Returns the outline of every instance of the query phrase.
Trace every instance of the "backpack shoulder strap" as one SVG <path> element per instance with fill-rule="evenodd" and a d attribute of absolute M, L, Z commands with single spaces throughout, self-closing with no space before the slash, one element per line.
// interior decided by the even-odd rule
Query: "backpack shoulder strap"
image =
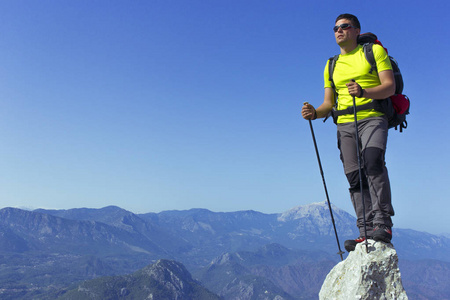
<path fill-rule="evenodd" d="M 369 73 L 372 73 L 373 71 L 377 71 L 376 61 L 375 60 L 373 50 L 373 43 L 366 43 L 363 45 L 363 49 L 366 59 L 370 65 L 371 67 Z"/>
<path fill-rule="evenodd" d="M 336 55 L 328 59 L 328 66 L 329 80 L 334 93 L 333 92 L 335 103 L 335 107 L 337 107 L 337 101 L 338 97 L 336 89 L 333 78 L 333 74 L 335 69 L 336 63 L 339 57 L 339 55 Z M 332 112 L 331 112 L 325 117 L 323 122 L 327 122 L 326 121 L 330 116 L 332 116 Z"/>
<path fill-rule="evenodd" d="M 335 90 L 335 86 L 333 78 L 333 74 L 335 69 L 336 63 L 339 57 L 339 55 L 332 56 L 334 57 L 329 58 L 328 68 L 329 76 L 329 80 L 331 83 L 332 88 Z"/>

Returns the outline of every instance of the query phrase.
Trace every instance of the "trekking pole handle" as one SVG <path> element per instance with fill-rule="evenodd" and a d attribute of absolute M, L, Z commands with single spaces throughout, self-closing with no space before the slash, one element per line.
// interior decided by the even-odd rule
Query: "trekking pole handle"
<path fill-rule="evenodd" d="M 365 89 L 362 88 L 361 85 L 360 86 L 357 82 L 359 93 L 358 97 L 361 98 L 364 96 Z M 355 82 L 356 83 L 355 79 L 351 79 L 351 82 Z"/>
<path fill-rule="evenodd" d="M 303 101 L 303 105 L 310 105 L 309 102 L 305 101 L 304 103 Z M 313 117 L 312 119 L 314 119 L 314 114 Z M 311 121 L 311 119 L 308 120 Z"/>

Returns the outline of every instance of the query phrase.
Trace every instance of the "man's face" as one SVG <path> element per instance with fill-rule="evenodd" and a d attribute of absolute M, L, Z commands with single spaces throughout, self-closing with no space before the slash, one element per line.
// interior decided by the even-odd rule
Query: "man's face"
<path fill-rule="evenodd" d="M 357 38 L 360 33 L 360 29 L 358 28 L 353 28 L 353 25 L 351 21 L 347 19 L 341 19 L 337 21 L 335 25 L 338 26 L 342 24 L 348 24 L 352 26 L 345 29 L 343 29 L 339 27 L 335 34 L 336 41 L 338 45 L 343 46 L 347 44 L 357 40 Z"/>

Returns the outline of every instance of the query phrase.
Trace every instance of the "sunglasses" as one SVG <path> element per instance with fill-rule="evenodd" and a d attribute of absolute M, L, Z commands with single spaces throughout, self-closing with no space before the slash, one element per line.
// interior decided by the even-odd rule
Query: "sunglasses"
<path fill-rule="evenodd" d="M 337 32 L 339 29 L 340 28 L 344 30 L 346 30 L 350 28 L 357 28 L 349 24 L 345 23 L 342 24 L 333 27 L 334 32 Z"/>

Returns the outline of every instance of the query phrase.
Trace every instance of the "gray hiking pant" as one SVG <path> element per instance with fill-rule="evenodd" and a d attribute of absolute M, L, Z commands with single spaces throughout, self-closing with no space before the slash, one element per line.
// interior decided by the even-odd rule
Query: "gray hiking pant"
<path fill-rule="evenodd" d="M 354 122 L 341 124 L 337 124 L 338 147 L 340 151 L 345 173 L 349 182 L 350 186 L 349 190 L 357 218 L 357 227 L 359 228 L 361 236 L 364 236 L 363 209 L 363 198 L 365 203 L 367 235 L 371 236 L 374 227 L 379 224 L 383 224 L 390 227 L 393 225 L 391 217 L 395 214 L 391 202 L 391 192 L 389 179 L 387 169 L 385 165 L 385 155 L 388 133 L 388 125 L 387 120 L 383 117 L 372 117 L 358 121 L 359 147 L 361 154 L 361 158 L 363 190 L 363 197 L 361 194 L 359 173 L 358 158 L 356 149 L 355 128 Z"/>

